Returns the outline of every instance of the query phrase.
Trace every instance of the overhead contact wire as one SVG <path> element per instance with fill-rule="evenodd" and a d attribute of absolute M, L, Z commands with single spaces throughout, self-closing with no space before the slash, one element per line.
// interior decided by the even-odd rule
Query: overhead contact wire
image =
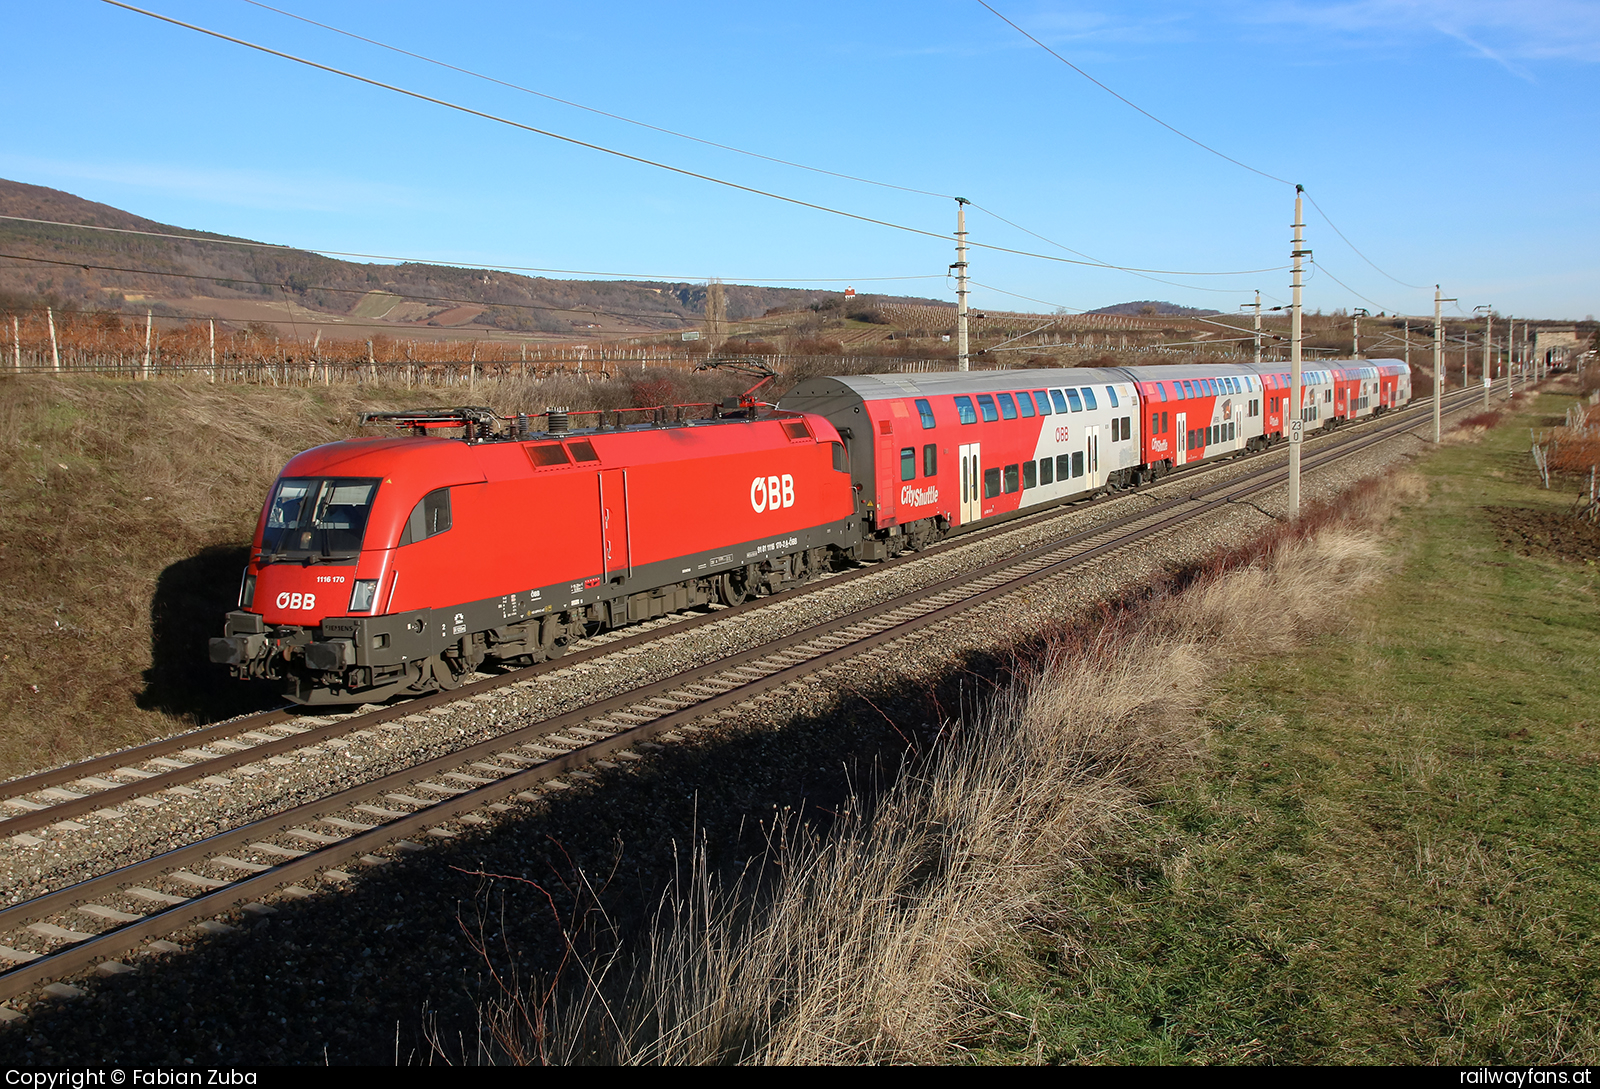
<path fill-rule="evenodd" d="M 118 0 L 101 0 L 109 5 L 312 68 L 510 127 L 669 172 L 785 203 L 948 243 L 951 236 L 791 197 L 668 164 L 554 132 L 327 65 L 144 9 Z M 1081 261 L 984 243 L 968 241 L 970 247 L 1049 261 L 1122 271 L 1195 276 L 1227 276 L 1253 274 L 1280 270 L 1275 268 L 1211 272 L 1135 268 L 1091 261 Z"/>

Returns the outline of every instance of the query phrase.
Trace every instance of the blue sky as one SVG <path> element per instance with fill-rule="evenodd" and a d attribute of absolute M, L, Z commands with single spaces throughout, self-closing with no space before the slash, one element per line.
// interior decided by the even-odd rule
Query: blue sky
<path fill-rule="evenodd" d="M 1139 297 L 1231 310 L 1254 295 L 1286 303 L 1293 188 L 1227 162 L 1152 122 L 1049 55 L 973 0 L 795 5 L 615 3 L 551 4 L 275 1 L 285 10 L 563 99 L 753 152 L 940 195 L 924 195 L 827 176 L 683 140 L 400 56 L 239 0 L 146 0 L 160 13 L 547 130 L 786 196 L 943 235 L 954 229 L 954 194 L 974 201 L 967 225 L 975 242 L 1143 268 L 1200 272 L 1276 269 L 1234 276 L 1141 276 L 978 249 L 971 256 L 976 305 L 999 309 L 1091 308 Z M 859 289 L 953 298 L 951 243 L 744 193 L 423 103 L 89 0 L 6 4 L 7 52 L 0 176 L 66 190 L 170 223 L 312 248 L 478 264 L 701 280 L 851 283 Z M 1485 0 L 1109 4 L 990 0 L 998 10 L 1085 71 L 1168 124 L 1264 173 L 1301 184 L 1377 269 L 1355 254 L 1308 204 L 1307 238 L 1319 265 L 1307 281 L 1306 306 L 1430 313 L 1435 281 L 1466 310 L 1483 302 L 1508 315 L 1572 319 L 1599 312 L 1600 3 Z"/>

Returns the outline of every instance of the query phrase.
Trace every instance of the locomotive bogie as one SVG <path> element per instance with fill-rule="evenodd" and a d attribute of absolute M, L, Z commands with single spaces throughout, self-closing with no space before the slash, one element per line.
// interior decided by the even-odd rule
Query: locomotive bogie
<path fill-rule="evenodd" d="M 561 656 L 573 641 L 608 629 L 714 603 L 730 606 L 804 582 L 827 569 L 922 549 L 965 527 L 1160 479 L 1185 466 L 1267 448 L 1285 438 L 1290 376 L 1274 364 L 853 376 L 802 381 L 772 414 L 750 407 L 731 416 L 667 423 L 663 411 L 648 425 L 530 434 L 523 417 L 510 435 L 495 434 L 487 410 L 448 410 L 469 423 L 464 438 L 367 439 L 321 446 L 289 461 L 263 508 L 239 600 L 210 656 L 239 677 L 282 680 L 289 698 L 304 704 L 349 704 L 454 687 L 487 660 L 524 665 Z M 1299 413 L 1309 431 L 1399 407 L 1411 399 L 1409 368 L 1397 360 L 1324 361 L 1305 373 Z"/>

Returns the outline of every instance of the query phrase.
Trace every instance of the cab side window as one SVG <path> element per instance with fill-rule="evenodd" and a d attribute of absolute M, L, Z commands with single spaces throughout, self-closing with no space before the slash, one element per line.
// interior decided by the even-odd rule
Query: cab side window
<path fill-rule="evenodd" d="M 449 488 L 441 488 L 427 494 L 413 509 L 407 520 L 399 542 L 401 546 L 417 542 L 448 531 L 452 525 L 452 514 Z"/>

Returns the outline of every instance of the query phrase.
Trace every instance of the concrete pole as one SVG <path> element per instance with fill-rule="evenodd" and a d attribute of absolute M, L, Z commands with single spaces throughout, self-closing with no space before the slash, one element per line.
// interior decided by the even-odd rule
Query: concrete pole
<path fill-rule="evenodd" d="M 968 201 L 958 197 L 957 260 L 955 267 L 957 271 L 958 319 L 958 371 L 965 372 L 970 370 L 968 328 L 968 289 L 967 234 L 964 221 L 964 209 Z"/>
<path fill-rule="evenodd" d="M 1311 252 L 1304 247 L 1303 230 L 1303 187 L 1297 185 L 1293 228 L 1292 267 L 1290 407 L 1292 414 L 1288 420 L 1291 431 L 1288 486 L 1288 516 L 1292 519 L 1298 517 L 1300 505 L 1301 445 L 1300 440 L 1304 431 L 1295 428 L 1295 423 L 1302 420 L 1302 274 L 1302 258 Z"/>
<path fill-rule="evenodd" d="M 14 370 L 20 374 L 22 368 L 20 356 L 20 338 L 19 321 L 17 316 L 13 315 L 14 365 Z"/>
<path fill-rule="evenodd" d="M 1483 404 L 1486 410 L 1489 406 L 1492 381 L 1491 366 L 1492 320 L 1492 308 L 1486 308 L 1486 324 L 1483 351 Z"/>
<path fill-rule="evenodd" d="M 1359 332 L 1359 328 L 1360 312 L 1356 310 L 1353 314 L 1352 357 L 1354 359 L 1360 359 Z"/>
<path fill-rule="evenodd" d="M 1254 362 L 1258 371 L 1262 362 L 1261 311 L 1261 297 L 1258 289 L 1255 293 L 1254 314 Z"/>
<path fill-rule="evenodd" d="M 1442 320 L 1442 300 L 1439 285 L 1436 284 L 1434 314 L 1434 348 L 1433 353 L 1434 369 L 1433 418 L 1433 440 L 1435 444 L 1441 443 L 1442 401 L 1442 391 L 1446 376 L 1444 357 L 1444 336 Z"/>
<path fill-rule="evenodd" d="M 214 320 L 208 320 L 209 352 L 209 366 L 208 371 L 209 381 L 214 384 L 216 379 L 216 364 Z"/>
<path fill-rule="evenodd" d="M 51 345 L 52 371 L 59 373 L 60 365 L 56 331 L 53 320 L 53 309 L 47 307 L 47 318 Z"/>
<path fill-rule="evenodd" d="M 153 317 L 153 311 L 147 311 L 147 323 L 145 341 L 145 348 L 143 360 L 142 378 L 147 380 L 150 376 L 151 352 L 151 340 Z"/>

